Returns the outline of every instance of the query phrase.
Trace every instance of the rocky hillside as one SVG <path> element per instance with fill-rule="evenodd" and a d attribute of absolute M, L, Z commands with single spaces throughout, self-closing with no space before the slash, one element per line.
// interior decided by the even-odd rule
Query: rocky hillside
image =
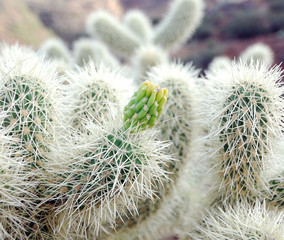
<path fill-rule="evenodd" d="M 0 0 L 0 40 L 8 43 L 12 43 L 19 42 L 20 44 L 24 44 L 31 45 L 35 47 L 39 46 L 41 42 L 53 35 L 53 32 L 43 25 L 37 15 L 29 9 L 25 2 L 21 0 Z"/>

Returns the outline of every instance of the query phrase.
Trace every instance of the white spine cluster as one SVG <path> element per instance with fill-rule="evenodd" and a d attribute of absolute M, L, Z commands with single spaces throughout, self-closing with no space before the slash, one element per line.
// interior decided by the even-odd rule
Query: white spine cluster
<path fill-rule="evenodd" d="M 240 60 L 248 64 L 259 62 L 266 65 L 268 67 L 272 66 L 274 61 L 274 54 L 271 48 L 267 45 L 263 43 L 257 43 L 252 45 L 251 45 L 242 52 L 239 57 Z"/>
<path fill-rule="evenodd" d="M 270 211 L 266 209 L 265 203 L 261 203 L 257 200 L 253 206 L 246 203 L 240 203 L 232 207 L 227 205 L 224 210 L 220 207 L 219 209 L 211 209 L 205 217 L 204 215 L 202 225 L 198 226 L 195 234 L 190 234 L 190 237 L 197 240 L 225 240 L 229 239 L 244 240 L 266 239 L 281 240 L 283 239 L 284 225 L 284 212 Z"/>
<path fill-rule="evenodd" d="M 204 4 L 203 0 L 174 0 L 169 10 L 168 14 L 161 22 L 157 27 L 154 32 L 154 43 L 164 48 L 169 50 L 176 47 L 184 42 L 188 38 L 192 35 L 200 23 L 203 17 Z"/>
<path fill-rule="evenodd" d="M 283 92 L 280 82 L 282 71 L 277 67 L 268 70 L 266 65 L 256 64 L 257 65 L 233 64 L 225 71 L 219 71 L 215 74 L 210 76 L 209 80 L 207 96 L 202 107 L 204 114 L 204 119 L 208 124 L 207 129 L 210 129 L 207 140 L 210 147 L 216 175 L 220 177 L 220 183 L 219 190 L 222 200 L 228 200 L 241 199 L 252 200 L 260 194 L 260 186 L 264 184 L 262 176 L 264 171 L 274 158 L 274 151 L 276 144 L 284 139 L 281 130 L 283 127 L 281 120 L 283 116 L 283 99 L 280 97 Z"/>
<path fill-rule="evenodd" d="M 135 34 L 144 42 L 146 43 L 151 39 L 152 35 L 152 30 L 151 23 L 147 16 L 141 11 L 137 10 L 131 10 L 126 13 L 123 19 L 124 24 Z"/>
<path fill-rule="evenodd" d="M 135 50 L 139 47 L 140 43 L 140 39 L 125 26 L 121 25 L 118 20 L 113 17 L 110 13 L 104 11 L 100 11 L 94 13 L 89 16 L 87 20 L 86 27 L 88 33 L 95 36 L 106 44 L 114 51 L 118 54 L 124 56 L 128 56 L 132 55 Z"/>

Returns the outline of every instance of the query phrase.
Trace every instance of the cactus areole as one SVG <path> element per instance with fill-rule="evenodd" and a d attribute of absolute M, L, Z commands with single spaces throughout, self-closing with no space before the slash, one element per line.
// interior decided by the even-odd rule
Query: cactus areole
<path fill-rule="evenodd" d="M 158 120 L 162 113 L 163 107 L 167 101 L 168 91 L 166 88 L 161 89 L 159 86 L 153 84 L 148 80 L 141 84 L 141 85 L 137 92 L 136 91 L 128 104 L 124 109 L 124 125 L 125 131 L 131 127 L 132 131 L 135 129 L 140 130 L 144 130 L 150 128 L 154 126 L 156 121 Z"/>

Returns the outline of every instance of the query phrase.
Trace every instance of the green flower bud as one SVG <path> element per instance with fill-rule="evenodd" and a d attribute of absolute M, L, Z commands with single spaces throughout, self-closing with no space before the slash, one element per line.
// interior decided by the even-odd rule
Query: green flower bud
<path fill-rule="evenodd" d="M 168 90 L 165 88 L 162 89 L 158 86 L 153 84 L 148 80 L 141 84 L 141 85 L 137 92 L 136 91 L 128 104 L 124 109 L 124 127 L 126 131 L 130 126 L 133 128 L 137 128 L 140 130 L 144 130 L 150 128 L 154 126 L 156 121 L 158 120 L 162 113 L 163 106 L 167 103 Z"/>

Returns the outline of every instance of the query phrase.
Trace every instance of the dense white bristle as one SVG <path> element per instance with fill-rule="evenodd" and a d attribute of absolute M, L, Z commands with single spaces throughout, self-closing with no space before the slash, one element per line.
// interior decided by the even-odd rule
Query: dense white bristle
<path fill-rule="evenodd" d="M 121 128 L 122 124 L 119 119 L 109 120 L 105 125 L 89 123 L 89 135 L 85 135 L 81 134 L 77 143 L 69 146 L 69 153 L 70 157 L 55 163 L 48 171 L 53 177 L 53 182 L 47 183 L 46 188 L 46 194 L 52 196 L 53 199 L 63 199 L 63 204 L 59 205 L 57 211 L 56 224 L 53 229 L 60 235 L 67 238 L 73 237 L 77 235 L 87 236 L 87 229 L 96 236 L 104 232 L 112 231 L 115 226 L 116 219 L 125 214 L 135 212 L 138 199 L 143 198 L 152 198 L 155 190 L 155 182 L 159 182 L 164 181 L 167 176 L 162 167 L 172 158 L 167 154 L 165 154 L 165 149 L 169 144 L 155 140 L 155 132 L 151 130 L 147 130 L 143 132 L 133 133 L 125 131 Z"/>
<path fill-rule="evenodd" d="M 200 240 L 221 240 L 234 239 L 239 240 L 266 239 L 283 240 L 284 224 L 284 212 L 270 211 L 266 209 L 266 205 L 256 201 L 253 207 L 246 203 L 238 204 L 233 207 L 227 205 L 225 208 L 211 209 L 203 218 L 202 224 L 196 228 L 196 233 L 189 234 L 193 239 Z"/>

